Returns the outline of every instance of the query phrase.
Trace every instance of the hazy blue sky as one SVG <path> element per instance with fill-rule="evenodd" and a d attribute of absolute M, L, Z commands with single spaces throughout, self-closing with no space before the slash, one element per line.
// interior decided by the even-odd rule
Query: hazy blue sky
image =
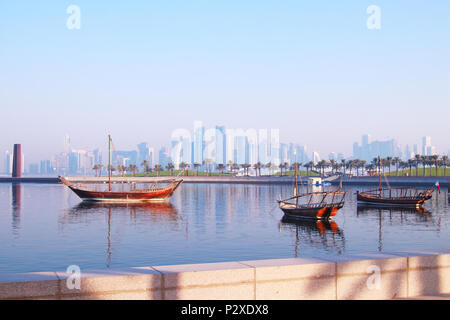
<path fill-rule="evenodd" d="M 423 1 L 404 0 L 254 1 L 173 0 L 169 1 L 0 1 L 0 151 L 11 149 L 13 143 L 21 143 L 29 159 L 44 158 L 62 150 L 63 137 L 67 132 L 76 148 L 92 148 L 105 145 L 107 131 L 112 134 L 118 149 L 134 148 L 137 143 L 145 141 L 156 147 L 169 142 L 171 132 L 177 128 L 192 129 L 194 120 L 202 120 L 206 126 L 222 124 L 230 128 L 279 128 L 282 141 L 304 144 L 326 156 L 331 151 L 351 153 L 352 143 L 364 133 L 370 133 L 374 139 L 396 138 L 401 144 L 419 143 L 422 136 L 429 135 L 440 153 L 447 152 L 450 118 L 450 0 Z M 81 8 L 81 30 L 70 30 L 65 26 L 69 15 L 66 10 L 71 3 Z M 381 30 L 369 30 L 365 24 L 369 16 L 366 11 L 371 4 L 381 8 Z"/>

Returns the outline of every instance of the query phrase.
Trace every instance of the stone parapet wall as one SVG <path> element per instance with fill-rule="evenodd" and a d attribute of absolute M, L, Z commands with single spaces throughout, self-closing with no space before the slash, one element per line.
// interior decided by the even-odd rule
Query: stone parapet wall
<path fill-rule="evenodd" d="M 163 266 L 140 267 L 117 270 L 81 271 L 80 284 L 79 288 L 74 287 L 73 275 L 65 272 L 46 272 L 0 275 L 0 299 L 141 299 L 172 300 L 176 299 L 209 300 L 215 299 L 234 300 L 310 299 L 319 300 L 380 299 L 392 299 L 446 294 L 450 293 L 450 249 L 443 250 L 366 254 L 362 255 L 343 255 L 327 259 L 311 258 L 297 258 Z"/>

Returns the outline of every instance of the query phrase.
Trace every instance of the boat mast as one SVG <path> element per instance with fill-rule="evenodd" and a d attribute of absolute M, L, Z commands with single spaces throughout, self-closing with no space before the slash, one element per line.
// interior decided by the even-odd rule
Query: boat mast
<path fill-rule="evenodd" d="M 109 191 L 111 191 L 111 137 L 112 136 L 108 135 L 108 168 L 109 186 Z"/>
<path fill-rule="evenodd" d="M 294 165 L 295 175 L 295 190 L 296 202 L 296 206 L 298 206 L 298 187 L 297 170 L 297 165 L 299 164 L 295 163 Z"/>
<path fill-rule="evenodd" d="M 381 159 L 379 155 L 378 158 L 378 167 L 379 175 L 378 173 L 379 179 L 379 190 L 381 196 L 381 189 L 382 191 L 381 184 Z"/>

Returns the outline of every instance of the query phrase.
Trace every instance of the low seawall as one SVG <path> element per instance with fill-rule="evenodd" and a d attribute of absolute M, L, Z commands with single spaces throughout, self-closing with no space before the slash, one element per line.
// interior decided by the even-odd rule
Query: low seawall
<path fill-rule="evenodd" d="M 79 281 L 74 279 L 73 275 L 65 272 L 42 272 L 7 275 L 0 275 L 0 299 L 139 299 L 162 300 L 192 299 L 193 300 L 211 299 L 235 300 L 239 299 L 252 300 L 310 300 L 393 299 L 450 294 L 450 248 L 439 250 L 383 253 L 352 255 L 344 255 L 329 259 L 309 258 L 297 258 L 182 265 L 154 266 L 113 270 L 81 271 Z"/>
<path fill-rule="evenodd" d="M 293 184 L 293 177 L 287 176 L 271 176 L 251 177 L 239 176 L 241 177 L 219 176 L 183 176 L 184 183 L 208 183 L 231 184 Z M 390 185 L 401 186 L 414 186 L 433 187 L 438 180 L 441 187 L 445 187 L 450 185 L 450 177 L 390 177 L 388 181 Z M 18 178 L 6 177 L 0 177 L 0 183 L 33 183 L 52 184 L 61 183 L 57 177 L 22 177 Z M 379 182 L 378 177 L 360 176 L 342 179 L 343 185 L 378 185 Z M 116 177 L 110 178 L 113 183 L 131 182 L 142 183 L 166 180 L 174 177 Z M 87 184 L 108 183 L 108 177 L 67 177 L 68 180 L 74 183 L 83 183 Z M 335 179 L 329 182 L 336 186 L 340 183 L 340 179 Z M 302 177 L 302 182 L 307 183 L 308 177 Z M 387 185 L 385 179 L 382 179 L 382 184 Z"/>

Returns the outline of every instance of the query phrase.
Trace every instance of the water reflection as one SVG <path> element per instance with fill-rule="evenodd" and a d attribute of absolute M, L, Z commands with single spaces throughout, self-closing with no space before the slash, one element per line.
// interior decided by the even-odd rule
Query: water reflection
<path fill-rule="evenodd" d="M 84 221 L 88 218 L 94 218 L 100 214 L 107 216 L 107 233 L 106 238 L 107 242 L 106 255 L 107 256 L 106 267 L 110 268 L 112 257 L 111 225 L 114 221 L 112 216 L 114 215 L 117 224 L 123 223 L 124 214 L 128 215 L 129 219 L 138 224 L 142 223 L 160 226 L 166 224 L 170 224 L 173 222 L 177 222 L 180 218 L 175 207 L 170 202 L 150 203 L 117 203 L 89 202 L 83 201 L 78 204 L 66 212 L 64 216 L 60 218 L 59 222 L 63 225 L 69 223 L 80 223 Z"/>
<path fill-rule="evenodd" d="M 175 208 L 170 202 L 163 202 L 153 203 L 149 202 L 143 203 L 114 203 L 92 202 L 82 201 L 68 211 L 68 215 L 64 215 L 63 220 L 59 223 L 72 222 L 77 222 L 77 219 L 82 217 L 87 214 L 111 212 L 124 213 L 129 213 L 130 217 L 138 219 L 146 219 L 149 217 L 155 221 L 176 221 L 179 217 Z"/>
<path fill-rule="evenodd" d="M 290 219 L 284 216 L 280 222 L 280 230 L 286 230 L 295 234 L 294 255 L 297 258 L 302 246 L 306 248 L 313 247 L 317 249 L 321 249 L 327 251 L 333 251 L 341 255 L 345 248 L 345 240 L 343 230 L 340 229 L 335 221 L 303 220 L 296 220 Z"/>
<path fill-rule="evenodd" d="M 20 227 L 21 213 L 22 188 L 20 184 L 21 183 L 12 183 L 11 187 L 12 199 L 12 228 L 15 234 Z"/>
<path fill-rule="evenodd" d="M 431 212 L 425 208 L 421 207 L 412 208 L 392 207 L 385 207 L 381 206 L 371 205 L 357 204 L 357 217 L 361 217 L 374 216 L 377 218 L 378 226 L 378 251 L 383 251 L 383 220 L 387 218 L 390 224 L 406 224 L 410 225 L 416 223 L 421 224 L 425 222 L 429 222 L 433 223 Z M 438 226 L 441 225 L 439 221 Z"/>

